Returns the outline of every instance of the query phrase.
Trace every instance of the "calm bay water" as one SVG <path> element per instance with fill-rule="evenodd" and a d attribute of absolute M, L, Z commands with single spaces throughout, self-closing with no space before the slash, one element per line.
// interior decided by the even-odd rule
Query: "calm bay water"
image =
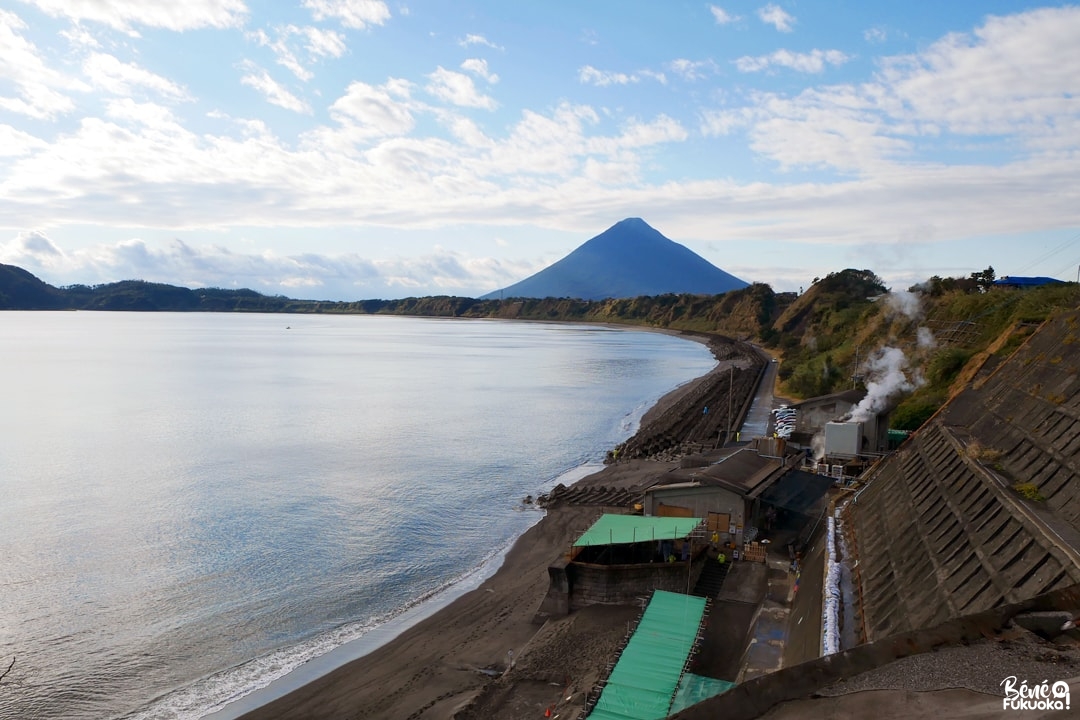
<path fill-rule="evenodd" d="M 0 673 L 14 657 L 16 665 L 0 685 L 0 719 L 198 718 L 290 669 L 368 632 L 440 588 L 450 587 L 502 550 L 540 516 L 520 500 L 551 488 L 564 472 L 579 476 L 633 430 L 645 409 L 668 390 L 707 371 L 714 363 L 706 347 L 666 335 L 570 325 L 352 316 L 81 313 L 0 313 L 0 373 L 5 387 L 0 441 Z"/>

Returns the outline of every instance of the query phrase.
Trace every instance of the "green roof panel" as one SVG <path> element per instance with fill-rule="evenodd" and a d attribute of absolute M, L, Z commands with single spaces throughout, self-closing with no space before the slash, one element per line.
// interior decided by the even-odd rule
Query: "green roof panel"
<path fill-rule="evenodd" d="M 574 543 L 575 547 L 602 545 L 627 544 L 657 540 L 672 540 L 685 538 L 704 521 L 699 518 L 665 517 L 649 517 L 633 515 L 604 514 Z"/>
<path fill-rule="evenodd" d="M 705 608 L 705 598 L 656 590 L 635 632 L 620 656 L 596 705 L 589 716 L 589 720 L 659 720 L 669 715 L 685 662 L 693 646 Z"/>

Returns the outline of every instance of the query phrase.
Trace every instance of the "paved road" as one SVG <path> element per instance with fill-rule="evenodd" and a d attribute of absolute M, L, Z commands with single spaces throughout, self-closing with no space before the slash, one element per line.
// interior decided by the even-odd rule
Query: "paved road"
<path fill-rule="evenodd" d="M 740 439 L 747 440 L 757 436 L 767 436 L 771 411 L 780 405 L 781 401 L 773 395 L 779 363 L 769 361 L 766 355 L 767 367 L 755 394 L 752 404 L 740 429 Z"/>
<path fill-rule="evenodd" d="M 823 591 L 827 538 L 825 532 L 817 532 L 809 550 L 804 557 L 798 580 L 798 589 L 793 598 L 788 637 L 783 653 L 783 666 L 795 665 L 821 656 L 821 646 Z"/>

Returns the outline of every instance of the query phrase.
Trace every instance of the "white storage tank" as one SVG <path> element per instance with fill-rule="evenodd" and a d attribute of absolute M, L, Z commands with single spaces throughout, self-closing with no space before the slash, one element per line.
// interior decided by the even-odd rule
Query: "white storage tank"
<path fill-rule="evenodd" d="M 861 422 L 828 422 L 825 427 L 825 453 L 827 457 L 835 456 L 844 457 L 855 457 L 860 454 L 863 431 Z"/>

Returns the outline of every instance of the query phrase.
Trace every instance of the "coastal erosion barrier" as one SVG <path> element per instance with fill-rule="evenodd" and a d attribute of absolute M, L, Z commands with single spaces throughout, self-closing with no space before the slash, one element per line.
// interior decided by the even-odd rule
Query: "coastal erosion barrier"
<path fill-rule="evenodd" d="M 852 554 L 859 600 L 861 640 L 871 641 L 900 632 L 931 626 L 951 618 L 1022 600 L 1080 582 L 1080 464 L 1080 315 L 1073 311 L 1050 320 L 1007 360 L 976 379 L 905 443 L 902 449 L 876 467 L 844 512 L 847 544 Z"/>
<path fill-rule="evenodd" d="M 714 337 L 708 345 L 720 364 L 687 392 L 678 397 L 657 417 L 644 424 L 634 436 L 609 453 L 607 462 L 676 455 L 718 447 L 726 441 L 728 430 L 737 430 L 758 386 L 766 362 L 761 353 L 748 344 L 722 337 Z"/>

